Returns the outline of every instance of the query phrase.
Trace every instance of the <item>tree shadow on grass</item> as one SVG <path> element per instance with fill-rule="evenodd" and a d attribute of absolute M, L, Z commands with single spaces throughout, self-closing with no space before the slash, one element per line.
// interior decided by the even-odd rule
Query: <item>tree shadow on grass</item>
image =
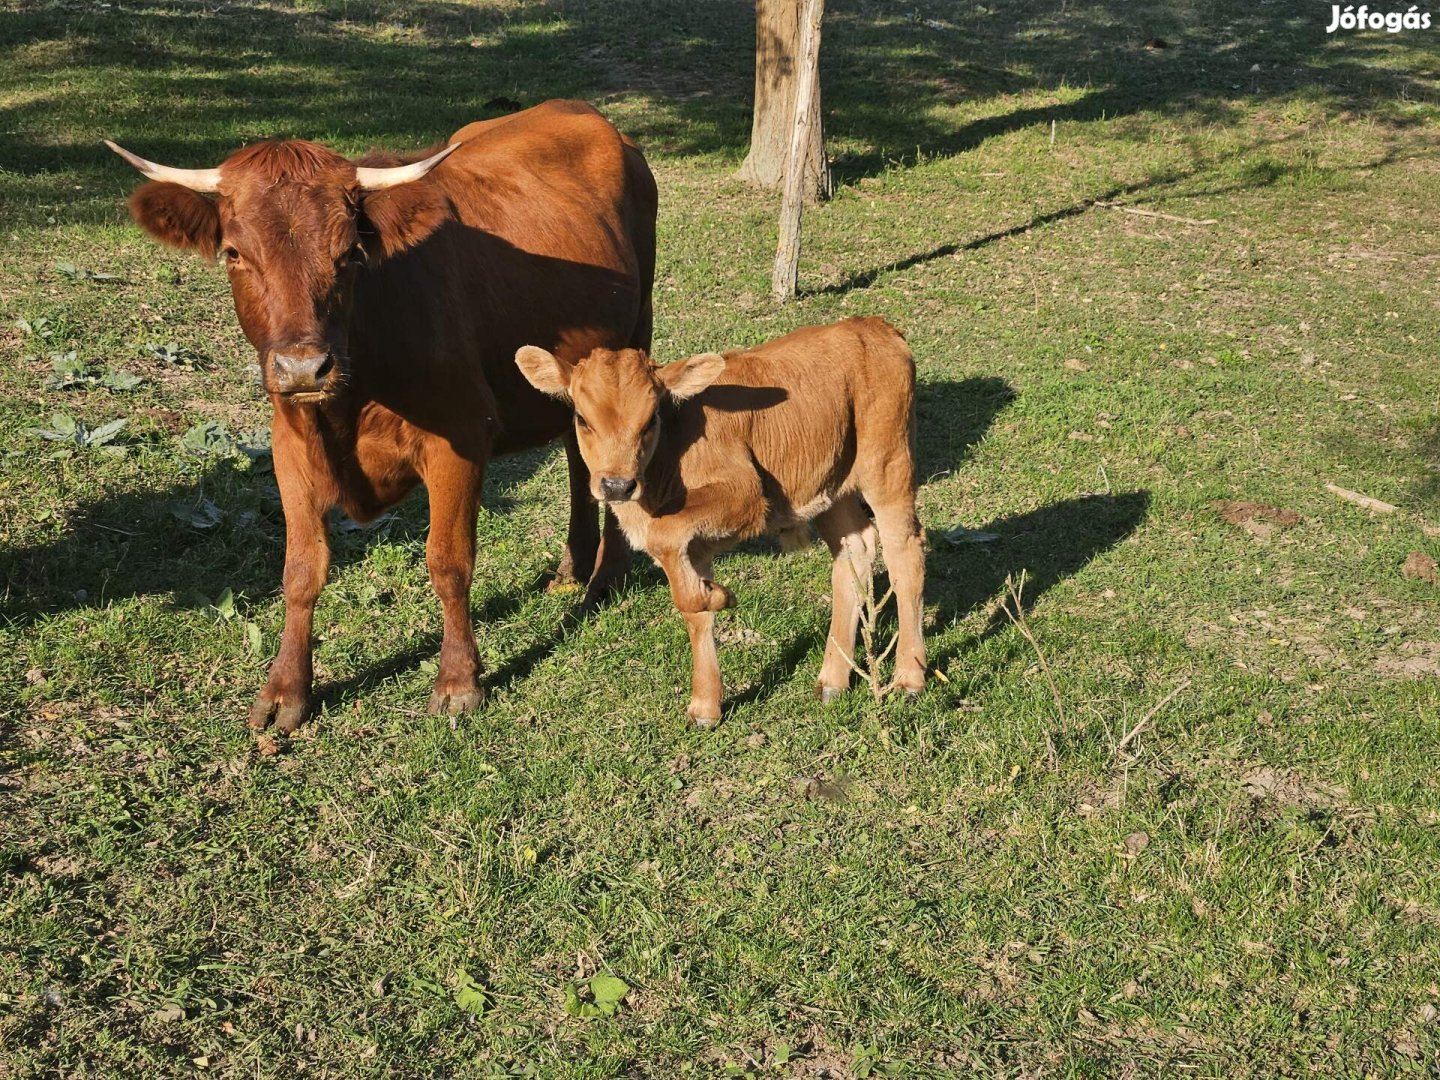
<path fill-rule="evenodd" d="M 501 112 L 491 101 L 502 94 L 529 105 L 554 96 L 589 97 L 618 112 L 627 131 L 658 154 L 742 156 L 748 139 L 754 40 L 754 8 L 744 4 L 622 0 L 604 4 L 543 0 L 491 5 L 391 0 L 317 0 L 300 8 L 158 0 L 136 11 L 43 1 L 0 12 L 0 54 L 14 61 L 0 91 L 12 94 L 0 151 L 8 175 L 0 190 L 35 219 L 116 221 L 131 178 L 98 143 L 105 136 L 133 142 L 148 156 L 181 165 L 209 165 L 254 138 L 295 135 L 359 147 L 419 148 L 470 121 Z M 1210 124 L 1236 120 L 1264 98 L 1301 93 L 1332 111 L 1435 99 L 1434 72 L 1386 66 L 1398 43 L 1381 35 L 1354 36 L 1338 51 L 1323 32 L 1324 12 L 1225 0 L 1195 8 L 1151 2 L 1021 0 L 994 11 L 982 5 L 907 8 L 878 0 L 838 0 L 829 7 L 822 61 L 826 122 L 842 184 L 932 157 L 955 155 L 1022 128 L 1181 112 Z M 1006 105 L 1025 94 L 1051 96 L 1053 103 Z M 1163 37 L 1174 47 L 1154 51 L 1141 43 Z M 1387 112 L 1385 123 L 1412 122 Z"/>

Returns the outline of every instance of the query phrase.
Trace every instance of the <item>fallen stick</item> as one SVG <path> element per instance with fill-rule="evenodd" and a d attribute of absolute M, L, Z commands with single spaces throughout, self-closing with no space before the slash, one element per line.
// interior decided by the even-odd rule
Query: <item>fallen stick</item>
<path fill-rule="evenodd" d="M 1370 510 L 1383 513 L 1392 513 L 1398 510 L 1396 506 L 1351 490 L 1340 487 L 1327 481 L 1326 490 L 1349 502 Z"/>
<path fill-rule="evenodd" d="M 1205 226 L 1218 224 L 1218 219 L 1197 219 L 1134 207 L 1126 206 L 1118 203 L 1096 200 L 1093 205 L 1135 215 L 1166 220 L 1194 226 Z"/>
<path fill-rule="evenodd" d="M 1121 741 L 1115 747 L 1113 754 L 1117 755 L 1131 742 L 1136 738 L 1154 716 L 1166 705 L 1180 693 L 1190 685 L 1191 680 L 1187 677 L 1180 682 L 1173 690 L 1151 708 Z"/>

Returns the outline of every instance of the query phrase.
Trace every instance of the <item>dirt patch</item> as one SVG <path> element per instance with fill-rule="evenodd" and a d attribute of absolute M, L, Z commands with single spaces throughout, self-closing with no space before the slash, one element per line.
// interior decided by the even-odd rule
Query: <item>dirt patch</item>
<path fill-rule="evenodd" d="M 1276 769 L 1266 766 L 1251 770 L 1242 778 L 1241 787 L 1256 802 L 1272 802 L 1278 805 L 1306 809 L 1317 809 L 1335 806 L 1347 797 L 1346 789 L 1339 785 L 1308 781 L 1293 769 Z"/>
<path fill-rule="evenodd" d="M 1431 584 L 1440 584 L 1440 572 L 1437 568 L 1436 560 L 1426 553 L 1418 551 L 1411 551 L 1401 569 L 1403 577 L 1422 580 Z"/>
<path fill-rule="evenodd" d="M 1222 520 L 1243 530 L 1258 540 L 1268 540 L 1276 531 L 1290 528 L 1302 521 L 1300 515 L 1295 511 L 1252 501 L 1216 500 L 1211 504 Z"/>
<path fill-rule="evenodd" d="M 1375 670 L 1381 675 L 1393 678 L 1414 679 L 1440 676 L 1440 642 L 1411 641 L 1403 644 L 1397 653 L 1384 654 L 1375 660 Z"/>

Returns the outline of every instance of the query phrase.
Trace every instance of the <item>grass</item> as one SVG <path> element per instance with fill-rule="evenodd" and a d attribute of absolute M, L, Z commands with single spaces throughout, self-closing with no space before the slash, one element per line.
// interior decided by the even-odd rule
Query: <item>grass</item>
<path fill-rule="evenodd" d="M 806 217 L 801 301 L 778 311 L 766 299 L 777 202 L 731 180 L 747 137 L 751 15 L 745 4 L 300 0 L 295 5 L 9 0 L 0 4 L 0 619 L 0 1076 L 1120 1076 L 1433 1075 L 1440 1066 L 1440 795 L 1434 782 L 1440 703 L 1436 586 L 1399 572 L 1411 550 L 1440 556 L 1440 379 L 1435 362 L 1439 103 L 1433 33 L 1324 35 L 1329 10 L 1215 0 L 960 5 L 836 0 L 825 29 L 825 99 L 840 195 Z M 663 192 L 656 351 L 661 357 L 761 340 L 799 324 L 875 312 L 905 328 L 917 354 L 933 686 L 917 701 L 812 701 L 826 628 L 827 558 L 745 549 L 718 568 L 741 605 L 721 618 L 727 718 L 709 735 L 684 729 L 687 640 L 656 570 L 640 566 L 615 604 L 561 631 L 574 599 L 536 591 L 563 534 L 564 463 L 554 451 L 503 461 L 491 473 L 474 601 L 491 702 L 459 720 L 424 715 L 440 626 L 423 563 L 423 494 L 372 529 L 336 528 L 336 565 L 317 617 L 322 712 L 280 756 L 261 756 L 241 723 L 281 628 L 281 515 L 262 442 L 268 416 L 219 271 L 152 246 L 124 217 L 135 177 L 98 145 L 105 136 L 175 165 L 207 165 L 256 135 L 307 134 L 347 151 L 425 146 L 505 95 L 590 97 L 647 146 Z M 128 421 L 104 446 L 63 445 L 30 435 L 59 411 L 93 431 Z M 1298 522 L 1228 521 L 1211 504 L 1229 498 L 1296 511 Z M 1384 516 L 1336 499 L 1327 481 L 1398 505 Z M 1195 227 L 1094 205 L 1098 200 L 1217 223 Z M 54 353 L 94 376 L 47 388 Z M 1024 571 L 1024 613 L 1000 608 Z"/>

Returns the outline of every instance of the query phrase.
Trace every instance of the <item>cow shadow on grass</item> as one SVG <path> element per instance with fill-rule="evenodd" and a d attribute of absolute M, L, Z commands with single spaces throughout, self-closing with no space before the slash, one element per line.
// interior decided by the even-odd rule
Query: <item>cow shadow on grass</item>
<path fill-rule="evenodd" d="M 931 522 L 926 561 L 926 602 L 934 614 L 926 629 L 931 637 L 995 599 L 1009 580 L 1025 573 L 1022 603 L 1027 611 L 1052 587 L 1082 570 L 1090 561 L 1129 537 L 1147 517 L 1151 497 L 1145 490 L 1120 493 L 1084 494 L 970 527 L 952 543 L 939 523 Z M 917 459 L 922 483 L 961 467 L 997 417 L 1016 398 L 1012 387 L 1000 378 L 984 377 L 961 380 L 925 382 L 917 388 Z M 784 641 L 779 653 L 747 688 L 727 698 L 726 709 L 763 701 L 795 678 L 799 667 L 824 648 L 825 628 L 818 628 Z M 953 658 L 1009 624 L 998 606 L 978 636 L 931 652 L 930 666 L 943 669 Z M 883 567 L 877 561 L 877 594 L 885 590 Z"/>
<path fill-rule="evenodd" d="M 926 601 L 936 612 L 926 625 L 928 639 L 1002 596 L 1008 583 L 1024 574 L 1022 608 L 1028 612 L 1050 588 L 1081 571 L 1090 561 L 1124 541 L 1147 517 L 1150 493 L 1141 490 L 1117 494 L 1087 494 L 1054 502 L 1024 513 L 1002 517 L 978 526 L 973 532 L 995 537 L 987 542 L 952 545 L 942 537 L 932 536 L 927 550 Z M 727 708 L 762 701 L 796 677 L 798 668 L 824 648 L 825 630 L 817 630 L 796 636 L 784 644 L 779 655 L 747 689 L 726 701 Z M 944 671 L 952 661 L 1011 624 L 998 603 L 979 634 L 940 649 L 930 648 L 929 667 Z M 877 562 L 877 594 L 885 592 L 884 574 Z M 893 628 L 893 611 L 883 622 L 882 641 Z"/>
<path fill-rule="evenodd" d="M 957 380 L 931 379 L 919 382 L 916 388 L 916 462 L 920 484 L 959 469 L 1001 413 L 1017 398 L 1014 389 L 1006 380 L 992 376 L 979 376 Z M 823 648 L 825 631 L 820 628 L 794 636 L 783 644 L 779 653 L 747 688 L 727 698 L 727 709 L 762 701 L 796 676 L 797 668 L 814 652 Z M 769 541 L 741 546 L 741 550 L 767 550 L 773 546 Z"/>
<path fill-rule="evenodd" d="M 278 604 L 285 546 L 283 517 L 273 477 L 266 468 L 234 457 L 211 462 L 196 479 L 161 488 L 104 495 L 69 513 L 63 533 L 51 540 L 20 548 L 0 548 L 0 625 L 23 631 L 43 619 L 103 608 L 129 599 L 152 597 L 174 610 L 206 611 L 229 589 L 244 613 L 248 605 Z M 347 590 L 340 573 L 371 558 L 379 547 L 401 547 L 405 558 L 424 573 L 424 540 L 428 530 L 428 505 L 423 486 L 369 526 L 357 525 L 336 512 L 330 520 L 332 571 L 326 594 Z M 441 616 L 439 601 L 429 596 L 423 603 L 428 629 L 404 642 L 399 650 L 346 677 L 317 683 L 317 700 L 333 707 L 439 655 Z M 559 448 L 543 447 L 494 459 L 488 468 L 483 503 L 487 514 L 504 514 L 519 504 L 519 491 Z M 495 592 L 476 604 L 473 617 L 478 627 L 510 619 L 531 600 L 548 574 L 542 573 L 523 585 Z M 510 657 L 485 677 L 488 686 L 500 685 L 521 677 L 562 638 L 559 627 Z M 565 524 L 563 499 L 555 507 L 556 558 Z M 368 602 L 346 592 L 338 602 L 350 606 Z"/>

